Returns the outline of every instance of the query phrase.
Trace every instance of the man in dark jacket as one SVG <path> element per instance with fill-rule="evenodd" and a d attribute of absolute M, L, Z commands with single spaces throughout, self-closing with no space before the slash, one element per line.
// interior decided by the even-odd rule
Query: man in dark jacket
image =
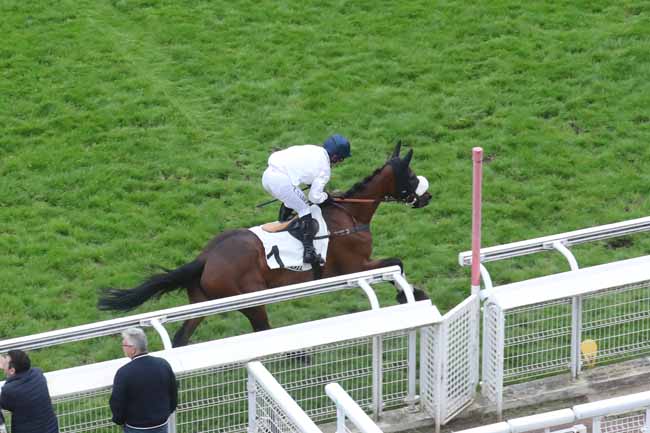
<path fill-rule="evenodd" d="M 124 433 L 168 433 L 168 418 L 176 410 L 178 394 L 175 374 L 167 361 L 161 358 L 150 356 L 147 352 L 147 337 L 140 328 L 131 328 L 122 333 L 122 347 L 125 355 L 129 357 L 131 361 L 119 369 L 115 375 L 110 402 L 114 422 L 119 425 L 124 425 Z"/>
<path fill-rule="evenodd" d="M 10 350 L 7 356 L 0 357 L 0 366 L 8 379 L 0 392 L 0 407 L 11 412 L 11 433 L 59 433 L 58 422 L 53 409 L 46 380 L 40 368 L 31 368 L 31 362 L 26 353 L 20 350 Z"/>

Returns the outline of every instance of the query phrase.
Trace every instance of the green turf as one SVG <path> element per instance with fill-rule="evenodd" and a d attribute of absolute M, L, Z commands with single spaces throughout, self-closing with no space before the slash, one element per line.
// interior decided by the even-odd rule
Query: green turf
<path fill-rule="evenodd" d="M 354 156 L 335 172 L 330 187 L 344 190 L 379 167 L 399 138 L 414 149 L 413 169 L 429 178 L 434 199 L 426 209 L 412 210 L 393 204 L 382 205 L 373 223 L 376 257 L 398 256 L 404 260 L 408 280 L 425 289 L 442 312 L 451 308 L 469 293 L 469 271 L 457 266 L 457 253 L 470 248 L 471 147 L 485 147 L 484 245 L 492 245 L 644 216 L 650 209 L 647 199 L 650 131 L 650 5 L 640 1 L 490 2 L 337 0 L 289 2 L 116 0 L 112 1 L 63 0 L 55 2 L 0 0 L 0 213 L 1 339 L 116 317 L 95 309 L 97 287 L 131 287 L 148 274 L 151 265 L 176 266 L 191 260 L 211 237 L 224 229 L 251 226 L 274 219 L 276 208 L 255 209 L 254 204 L 268 199 L 259 182 L 269 152 L 291 144 L 318 143 L 335 131 L 350 137 Z M 279 325 L 365 308 L 363 295 L 349 294 L 272 306 L 271 323 Z M 548 253 L 487 266 L 496 282 L 508 282 L 568 269 L 561 257 Z M 48 369 L 116 356 L 120 351 L 116 340 L 103 339 L 61 347 L 37 361 Z M 574 249 L 581 264 L 595 264 L 645 254 L 650 246 L 648 235 L 636 235 L 625 249 L 607 241 Z M 194 341 L 249 331 L 244 316 L 233 313 L 205 321 Z M 179 292 L 136 310 L 149 311 L 186 303 L 185 295 Z M 381 289 L 382 301 L 392 303 L 392 288 Z"/>

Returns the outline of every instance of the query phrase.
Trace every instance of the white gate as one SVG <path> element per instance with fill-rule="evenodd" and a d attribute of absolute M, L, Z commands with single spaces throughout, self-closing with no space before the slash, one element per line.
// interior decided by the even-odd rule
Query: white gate
<path fill-rule="evenodd" d="M 421 390 L 422 406 L 435 421 L 437 431 L 472 402 L 475 396 L 478 383 L 479 348 L 478 347 L 480 304 L 478 295 L 472 295 L 460 304 L 443 316 L 442 322 L 436 326 L 422 329 L 421 360 Z"/>

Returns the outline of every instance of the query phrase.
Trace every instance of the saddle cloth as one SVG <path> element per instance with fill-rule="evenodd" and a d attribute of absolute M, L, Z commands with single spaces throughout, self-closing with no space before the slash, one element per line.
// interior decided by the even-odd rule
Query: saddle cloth
<path fill-rule="evenodd" d="M 303 250 L 302 243 L 291 235 L 288 231 L 276 232 L 271 233 L 266 231 L 265 232 L 261 225 L 249 228 L 263 243 L 269 268 L 273 269 L 284 268 L 295 271 L 305 271 L 311 269 L 311 264 L 303 264 Z M 328 232 L 326 224 L 319 206 L 315 205 L 310 206 L 312 217 L 319 223 L 319 228 L 316 237 L 327 236 Z M 325 261 L 327 254 L 329 236 L 322 239 L 314 239 L 314 246 L 317 252 Z"/>

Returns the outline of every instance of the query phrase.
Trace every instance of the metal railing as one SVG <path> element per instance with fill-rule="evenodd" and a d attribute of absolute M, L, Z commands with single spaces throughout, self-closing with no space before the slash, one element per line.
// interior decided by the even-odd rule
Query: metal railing
<path fill-rule="evenodd" d="M 557 428 L 579 422 L 583 424 L 591 424 L 591 433 L 647 433 L 650 429 L 650 391 L 578 405 L 570 408 L 513 419 L 503 422 L 460 431 L 456 433 L 522 433 L 544 429 L 548 431 L 553 428 Z M 582 431 L 581 425 L 560 431 Z"/>
<path fill-rule="evenodd" d="M 283 433 L 323 433 L 296 402 L 277 381 L 273 376 L 259 361 L 247 363 L 248 377 L 248 433 L 266 432 Z"/>
<path fill-rule="evenodd" d="M 171 341 L 162 323 L 169 323 L 199 317 L 290 300 L 347 289 L 361 288 L 369 299 L 372 308 L 378 308 L 377 299 L 370 284 L 390 281 L 400 290 L 404 291 L 408 302 L 414 302 L 412 288 L 402 275 L 398 265 L 374 270 L 345 275 L 246 294 L 140 314 L 27 336 L 0 341 L 0 353 L 12 349 L 30 350 L 93 338 L 117 334 L 133 326 L 153 326 L 161 337 L 165 348 L 171 348 Z"/>
<path fill-rule="evenodd" d="M 404 405 L 416 398 L 410 393 L 416 389 L 410 382 L 417 367 L 414 359 L 409 358 L 409 334 L 421 328 L 436 326 L 442 317 L 429 300 L 351 314 L 157 352 L 152 354 L 167 359 L 176 373 L 179 384 L 179 404 L 175 417 L 175 429 L 180 433 L 199 431 L 224 433 L 245 432 L 248 426 L 247 362 L 260 361 L 291 397 L 315 423 L 336 418 L 336 407 L 325 393 L 324 386 L 334 380 L 345 386 L 364 409 L 373 412 Z M 108 401 L 115 372 L 129 360 L 124 358 L 46 373 L 50 392 L 62 433 L 116 433 L 118 428 L 112 424 Z M 380 350 L 373 350 L 378 339 Z"/>
<path fill-rule="evenodd" d="M 575 379 L 585 367 L 594 367 L 650 354 L 650 255 L 637 258 L 492 288 L 484 305 L 483 348 L 483 394 L 496 404 L 498 414 L 502 411 L 503 386 L 570 371 Z"/>
<path fill-rule="evenodd" d="M 579 267 L 576 259 L 568 248 L 574 245 L 643 232 L 650 231 L 650 216 L 636 219 L 584 229 L 521 241 L 480 249 L 481 275 L 484 285 L 488 289 L 492 287 L 492 280 L 483 263 L 527 255 L 544 251 L 555 250 L 561 253 L 567 260 L 571 270 L 575 270 Z M 461 266 L 470 266 L 472 261 L 472 251 L 465 251 L 458 254 L 458 261 Z"/>
<path fill-rule="evenodd" d="M 330 383 L 325 388 L 326 393 L 334 402 L 337 409 L 337 428 L 336 433 L 347 433 L 351 430 L 347 428 L 346 419 L 349 419 L 360 433 L 382 433 L 382 431 L 375 423 L 359 406 L 338 383 Z"/>
<path fill-rule="evenodd" d="M 480 302 L 477 295 L 472 295 L 443 316 L 439 326 L 423 328 L 421 335 L 420 354 L 420 390 L 422 407 L 435 421 L 436 432 L 439 432 L 441 427 L 469 405 L 475 397 L 479 373 L 479 342 Z"/>

